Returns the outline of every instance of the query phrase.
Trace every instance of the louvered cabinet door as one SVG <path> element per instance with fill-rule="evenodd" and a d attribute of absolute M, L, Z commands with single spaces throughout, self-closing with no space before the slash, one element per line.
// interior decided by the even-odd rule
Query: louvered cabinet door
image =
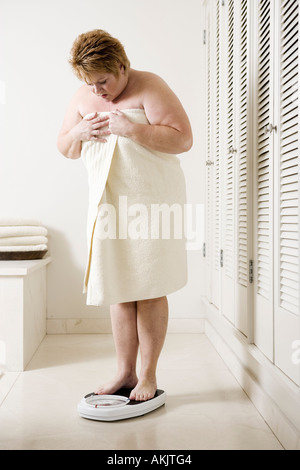
<path fill-rule="evenodd" d="M 252 100 L 250 80 L 250 28 L 251 0 L 235 0 L 235 27 L 236 41 L 235 54 L 236 88 L 236 120 L 235 124 L 236 134 L 236 154 L 234 151 L 235 171 L 235 185 L 236 201 L 235 222 L 236 256 L 235 297 L 235 325 L 243 334 L 252 340 L 252 331 L 250 327 L 250 315 L 252 315 L 251 298 L 253 294 L 249 280 L 249 261 L 251 254 L 251 237 L 250 233 L 251 207 L 251 186 L 252 182 L 250 165 L 251 143 L 250 132 L 252 111 L 250 105 Z"/>
<path fill-rule="evenodd" d="M 220 110 L 221 106 L 220 97 L 220 0 L 214 0 L 209 6 L 209 12 L 207 20 L 208 57 L 207 60 L 207 93 L 208 103 L 207 150 L 206 173 L 206 232 L 207 248 L 206 253 L 209 276 L 209 292 L 208 290 L 209 301 L 219 308 L 220 304 L 220 192 L 220 125 L 221 121 L 220 116 Z"/>
<path fill-rule="evenodd" d="M 299 365 L 293 355 L 295 344 L 299 348 L 300 331 L 299 310 L 299 172 L 299 46 L 299 0 L 279 0 L 277 7 L 277 16 L 279 25 L 278 46 L 279 52 L 278 75 L 279 79 L 278 88 L 278 115 L 279 129 L 275 155 L 275 190 L 274 194 L 275 204 L 275 245 L 276 249 L 274 254 L 275 270 L 275 294 L 274 303 L 275 325 L 275 364 L 299 385 Z"/>
<path fill-rule="evenodd" d="M 253 330 L 254 342 L 269 359 L 273 361 L 273 222 L 273 163 L 274 131 L 272 127 L 274 123 L 273 97 L 274 57 L 274 0 L 257 0 L 255 22 L 257 26 L 256 91 L 256 122 L 254 136 L 256 140 L 256 146 L 254 154 L 254 264 L 254 319 Z"/>
<path fill-rule="evenodd" d="M 212 142 L 212 125 L 211 116 L 212 108 L 211 104 L 212 100 L 211 95 L 212 94 L 211 87 L 211 56 L 210 9 L 208 8 L 206 12 L 206 33 L 207 35 L 206 39 L 207 43 L 206 66 L 206 113 L 207 117 L 206 126 L 206 155 L 205 178 L 205 253 L 204 253 L 206 264 L 207 280 L 206 284 L 207 294 L 207 298 L 211 303 L 211 284 L 210 280 L 211 274 L 210 270 L 211 268 L 211 251 L 212 229 L 212 216 L 213 206 L 212 202 L 213 188 L 213 171 L 212 167 L 213 165 L 211 148 Z"/>
<path fill-rule="evenodd" d="M 223 77 L 222 81 L 223 91 L 221 117 L 223 122 L 223 126 L 221 156 L 221 195 L 221 251 L 221 313 L 234 324 L 235 322 L 235 278 L 236 274 L 235 269 L 236 262 L 235 239 L 235 178 L 236 134 L 235 90 L 238 91 L 236 87 L 235 72 L 235 4 L 234 0 L 226 0 L 222 8 L 223 20 L 223 29 L 221 34 L 223 45 L 222 53 L 223 59 Z"/>
<path fill-rule="evenodd" d="M 207 289 L 207 297 L 210 303 L 212 300 L 211 284 L 212 271 L 212 262 L 213 228 L 213 187 L 214 181 L 213 164 L 214 166 L 212 149 L 213 145 L 212 137 L 213 133 L 212 112 L 213 93 L 212 92 L 212 76 L 213 78 L 212 63 L 211 36 L 211 29 L 210 22 L 211 14 L 211 9 L 207 7 L 206 14 L 206 36 L 207 50 L 206 59 L 207 87 L 206 91 L 207 97 L 207 123 L 206 146 L 206 170 L 205 181 L 206 185 L 205 192 L 205 251 L 207 275 L 206 287 Z"/>
<path fill-rule="evenodd" d="M 248 317 L 250 313 L 249 306 L 249 297 L 251 293 L 249 288 L 248 269 L 249 243 L 250 243 L 248 218 L 251 210 L 250 204 L 249 189 L 251 182 L 251 175 L 249 170 L 250 144 L 249 130 L 251 125 L 250 88 L 250 0 L 228 0 L 224 3 L 225 25 L 225 31 L 222 37 L 225 43 L 224 56 L 226 80 L 222 80 L 226 93 L 224 97 L 224 149 L 222 157 L 222 224 L 221 230 L 222 236 L 223 264 L 221 282 L 222 303 L 221 311 L 244 335 L 249 336 Z"/>

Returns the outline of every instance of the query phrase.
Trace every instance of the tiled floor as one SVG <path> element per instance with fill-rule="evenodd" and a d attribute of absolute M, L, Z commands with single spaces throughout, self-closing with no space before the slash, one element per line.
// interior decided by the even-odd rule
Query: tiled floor
<path fill-rule="evenodd" d="M 0 379 L 0 449 L 63 449 L 150 450 L 233 449 L 283 449 L 278 441 L 228 369 L 205 335 L 197 334 L 168 334 L 159 364 L 158 385 L 167 392 L 167 401 L 165 406 L 145 416 L 117 422 L 103 422 L 86 420 L 77 415 L 77 402 L 115 372 L 115 356 L 112 335 L 50 335 L 45 338 L 24 373 L 4 373 Z"/>

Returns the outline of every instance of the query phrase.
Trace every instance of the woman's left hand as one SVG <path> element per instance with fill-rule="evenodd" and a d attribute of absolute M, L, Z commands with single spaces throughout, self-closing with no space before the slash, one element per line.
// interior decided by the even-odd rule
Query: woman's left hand
<path fill-rule="evenodd" d="M 118 110 L 117 110 L 110 112 L 109 123 L 109 129 L 113 135 L 114 134 L 121 136 L 126 136 L 129 134 L 132 123 L 125 115 L 125 114 Z"/>

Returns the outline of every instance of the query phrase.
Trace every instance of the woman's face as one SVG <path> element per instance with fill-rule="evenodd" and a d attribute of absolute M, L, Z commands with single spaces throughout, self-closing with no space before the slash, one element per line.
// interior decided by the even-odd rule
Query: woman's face
<path fill-rule="evenodd" d="M 121 72 L 118 78 L 110 73 L 100 72 L 96 72 L 93 74 L 91 74 L 87 82 L 88 86 L 92 88 L 93 93 L 101 98 L 106 101 L 112 101 L 118 97 L 123 91 L 127 84 L 127 80 L 124 80 L 125 74 Z"/>

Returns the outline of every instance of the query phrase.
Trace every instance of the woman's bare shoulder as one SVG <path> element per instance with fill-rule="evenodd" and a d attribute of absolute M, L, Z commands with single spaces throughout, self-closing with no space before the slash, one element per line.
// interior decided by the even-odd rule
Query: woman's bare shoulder
<path fill-rule="evenodd" d="M 87 87 L 86 85 L 82 85 L 81 87 L 76 90 L 70 100 L 68 108 L 69 109 L 73 112 L 75 111 L 80 112 L 80 108 L 81 104 L 85 101 L 87 94 Z"/>
<path fill-rule="evenodd" d="M 143 86 L 143 85 L 147 87 L 148 87 L 151 82 L 151 85 L 157 85 L 165 83 L 163 79 L 158 75 L 152 72 L 144 71 L 136 71 L 135 69 L 134 74 L 136 82 Z"/>
<path fill-rule="evenodd" d="M 82 85 L 74 94 L 72 99 L 74 106 L 82 117 L 90 113 L 95 111 L 99 112 L 104 111 L 102 102 L 91 92 L 90 86 L 86 85 Z"/>
<path fill-rule="evenodd" d="M 157 100 L 165 99 L 167 101 L 176 99 L 174 93 L 169 86 L 165 80 L 160 76 L 155 73 L 146 71 L 139 71 L 137 74 L 137 79 L 136 81 L 138 86 L 137 89 L 139 89 L 145 105 L 150 102 L 154 102 Z"/>
<path fill-rule="evenodd" d="M 164 125 L 180 129 L 184 129 L 185 132 L 190 132 L 190 126 L 188 118 L 184 109 L 180 101 L 174 92 L 163 78 L 156 74 L 151 72 L 139 72 L 138 79 L 140 81 L 142 90 L 141 89 L 142 102 L 148 121 L 152 124 Z"/>
<path fill-rule="evenodd" d="M 73 100 L 75 101 L 79 101 L 85 97 L 87 95 L 88 91 L 88 86 L 86 85 L 81 85 L 75 92 L 73 96 Z"/>
<path fill-rule="evenodd" d="M 81 110 L 83 103 L 85 103 L 88 98 L 90 94 L 89 91 L 90 91 L 87 85 L 81 85 L 76 91 L 73 96 L 73 102 L 77 108 L 81 115 Z"/>

